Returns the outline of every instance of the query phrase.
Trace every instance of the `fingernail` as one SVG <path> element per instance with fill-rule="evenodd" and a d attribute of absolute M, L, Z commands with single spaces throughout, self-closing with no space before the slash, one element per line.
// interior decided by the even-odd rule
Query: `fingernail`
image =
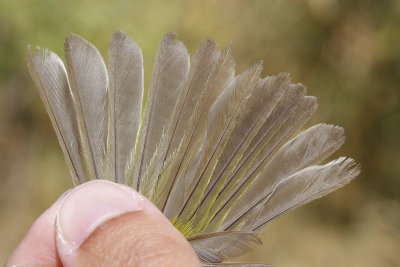
<path fill-rule="evenodd" d="M 130 188 L 104 180 L 96 180 L 80 185 L 66 195 L 57 213 L 56 225 L 57 235 L 57 242 L 60 242 L 64 253 L 72 254 L 76 249 L 80 247 L 83 243 L 97 227 L 106 221 L 128 212 L 138 211 L 143 209 L 144 203 L 144 198 L 138 193 Z"/>

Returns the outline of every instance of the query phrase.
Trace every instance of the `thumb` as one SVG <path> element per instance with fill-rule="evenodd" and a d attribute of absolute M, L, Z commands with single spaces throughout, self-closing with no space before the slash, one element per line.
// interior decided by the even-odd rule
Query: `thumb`
<path fill-rule="evenodd" d="M 69 193 L 63 200 L 57 213 L 56 224 L 56 243 L 58 252 L 63 265 L 67 267 L 72 266 L 200 266 L 200 263 L 190 245 L 180 233 L 151 202 L 129 187 L 102 180 L 97 180 L 80 185 Z"/>

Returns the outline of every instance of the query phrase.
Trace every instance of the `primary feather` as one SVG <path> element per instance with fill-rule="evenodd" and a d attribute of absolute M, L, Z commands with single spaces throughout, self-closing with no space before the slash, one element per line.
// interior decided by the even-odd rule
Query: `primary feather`
<path fill-rule="evenodd" d="M 258 64 L 235 77 L 230 45 L 220 51 L 213 40 L 209 39 L 202 43 L 190 63 L 187 51 L 182 42 L 175 40 L 175 34 L 167 33 L 162 40 L 155 61 L 152 83 L 148 95 L 146 107 L 142 116 L 143 91 L 143 60 L 140 47 L 121 30 L 113 35 L 109 48 L 108 69 L 96 48 L 84 39 L 72 33 L 65 42 L 66 68 L 60 58 L 49 50 L 28 49 L 27 62 L 30 73 L 40 93 L 67 161 L 75 185 L 94 179 L 108 179 L 131 186 L 152 201 L 190 242 L 204 266 L 271 266 L 266 264 L 224 262 L 250 251 L 253 246 L 261 243 L 257 232 L 265 225 L 289 211 L 325 195 L 346 184 L 358 175 L 359 168 L 352 159 L 340 158 L 323 165 L 318 165 L 344 144 L 343 128 L 320 123 L 302 132 L 301 128 L 316 110 L 317 104 L 315 97 L 305 96 L 305 86 L 291 83 L 287 73 L 264 78 L 260 77 L 262 66 Z"/>
<path fill-rule="evenodd" d="M 86 180 L 84 162 L 81 156 L 80 138 L 76 120 L 76 113 L 74 107 L 74 101 L 70 89 L 66 70 L 62 61 L 56 54 L 48 50 L 41 50 L 39 47 L 33 50 L 28 46 L 27 62 L 29 71 L 39 92 L 51 120 L 71 173 L 74 184 L 78 185 Z"/>
<path fill-rule="evenodd" d="M 142 180 L 152 157 L 163 134 L 166 131 L 173 113 L 177 97 L 182 89 L 182 85 L 187 75 L 189 64 L 189 56 L 185 47 L 180 41 L 176 41 L 173 33 L 166 34 L 161 42 L 156 58 L 154 67 L 152 84 L 150 89 L 144 116 L 142 131 L 139 135 L 137 146 L 137 150 L 133 159 L 134 171 L 132 179 L 134 188 L 139 191 L 144 184 Z"/>
<path fill-rule="evenodd" d="M 112 37 L 109 49 L 109 62 L 108 66 L 109 80 L 109 90 L 110 118 L 108 159 L 111 169 L 110 176 L 114 177 L 116 182 L 124 183 L 125 178 L 125 173 L 130 155 L 135 145 L 140 123 L 142 106 L 142 101 L 144 88 L 143 74 L 143 61 L 141 49 L 134 41 L 121 31 L 117 31 Z"/>
<path fill-rule="evenodd" d="M 261 244 L 261 241 L 258 236 L 256 232 L 227 231 L 225 232 L 219 232 L 200 235 L 188 239 L 193 248 L 202 262 L 209 262 L 216 263 L 224 261 L 224 260 L 239 256 L 247 252 L 251 251 L 251 246 L 255 244 Z"/>
<path fill-rule="evenodd" d="M 65 47 L 65 54 L 67 62 L 67 68 L 74 100 L 80 136 L 81 152 L 85 159 L 87 173 L 86 180 L 95 179 L 105 179 L 107 172 L 104 172 L 105 168 L 105 147 L 107 138 L 108 118 L 108 100 L 107 96 L 108 86 L 108 78 L 105 64 L 98 50 L 91 44 L 78 35 L 73 34 L 66 38 Z"/>

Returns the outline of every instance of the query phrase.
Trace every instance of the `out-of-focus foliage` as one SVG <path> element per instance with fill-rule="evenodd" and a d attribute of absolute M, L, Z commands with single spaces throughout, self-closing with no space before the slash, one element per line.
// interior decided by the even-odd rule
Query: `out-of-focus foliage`
<path fill-rule="evenodd" d="M 339 125 L 345 128 L 348 141 L 339 153 L 355 158 L 362 166 L 362 174 L 355 182 L 330 196 L 305 207 L 278 221 L 265 229 L 264 245 L 245 258 L 266 261 L 282 266 L 400 266 L 400 148 L 400 2 L 395 0 L 201 0 L 144 1 L 122 0 L 75 0 L 65 1 L 43 0 L 2 0 L 0 7 L 0 264 L 26 232 L 36 217 L 53 202 L 63 191 L 72 186 L 67 168 L 44 108 L 28 74 L 24 60 L 27 44 L 46 46 L 62 56 L 64 38 L 71 32 L 78 33 L 96 45 L 105 57 L 111 34 L 117 29 L 122 29 L 138 42 L 143 50 L 145 65 L 145 85 L 149 86 L 153 61 L 159 41 L 166 31 L 175 31 L 192 54 L 201 41 L 212 35 L 221 47 L 232 41 L 238 73 L 260 60 L 264 61 L 264 75 L 289 72 L 294 82 L 303 82 L 308 88 L 309 94 L 319 97 L 319 110 L 312 119 L 312 123 L 323 122 Z"/>

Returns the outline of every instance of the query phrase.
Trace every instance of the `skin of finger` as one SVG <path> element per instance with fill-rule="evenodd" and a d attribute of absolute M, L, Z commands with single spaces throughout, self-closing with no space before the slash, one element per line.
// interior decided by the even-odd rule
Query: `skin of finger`
<path fill-rule="evenodd" d="M 74 266 L 149 266 L 201 266 L 194 251 L 188 242 L 172 224 L 158 211 L 146 209 L 142 211 L 127 213 L 106 222 L 97 228 L 81 246 L 78 250 L 74 262 Z"/>
<path fill-rule="evenodd" d="M 56 213 L 62 201 L 61 202 L 61 197 L 35 221 L 29 231 L 11 254 L 5 264 L 5 266 L 19 265 L 23 264 L 27 266 L 35 266 L 62 267 L 61 262 L 57 252 L 55 238 L 55 225 L 54 227 Z"/>

